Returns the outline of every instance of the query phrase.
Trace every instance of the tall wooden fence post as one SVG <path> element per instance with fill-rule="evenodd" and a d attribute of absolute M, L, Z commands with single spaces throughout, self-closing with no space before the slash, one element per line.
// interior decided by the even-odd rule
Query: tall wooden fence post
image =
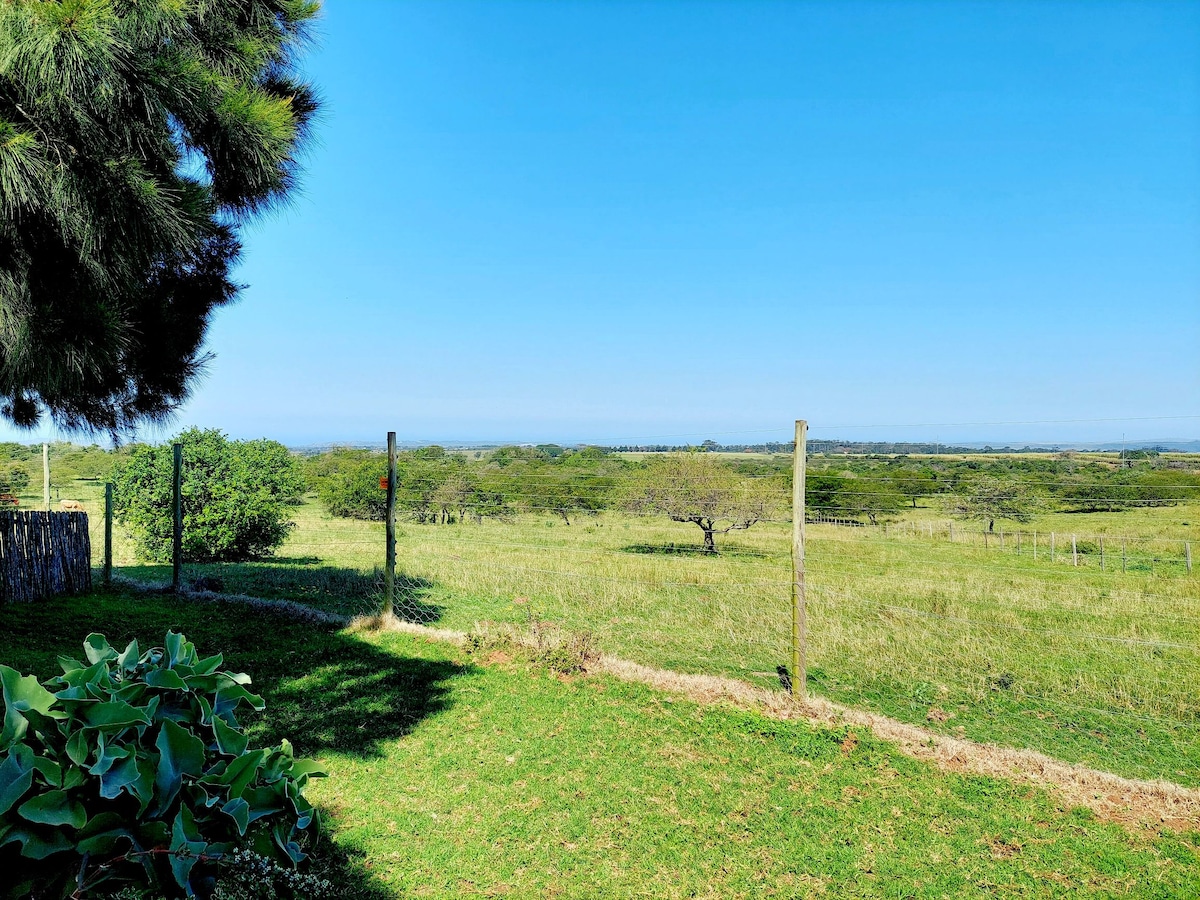
<path fill-rule="evenodd" d="M 113 484 L 111 482 L 105 484 L 105 515 L 104 548 L 103 581 L 106 587 L 111 586 L 112 568 L 112 532 L 113 510 Z"/>
<path fill-rule="evenodd" d="M 1078 556 L 1076 535 L 1072 534 L 1071 538 L 1072 554 L 1072 561 L 1074 566 L 1078 568 Z"/>
<path fill-rule="evenodd" d="M 1184 543 L 1185 553 L 1186 571 L 1189 576 L 1192 572 L 1192 560 L 1191 545 L 1190 541 L 1185 541 Z"/>
<path fill-rule="evenodd" d="M 178 593 L 181 587 L 183 515 L 182 510 L 182 444 L 176 442 L 173 446 L 173 527 L 172 560 L 173 569 L 172 580 L 173 590 Z"/>
<path fill-rule="evenodd" d="M 50 471 L 48 443 L 43 443 L 43 473 L 44 505 L 45 511 L 49 512 L 51 508 L 50 481 Z"/>
<path fill-rule="evenodd" d="M 790 682 L 792 696 L 803 700 L 807 698 L 806 665 L 806 609 L 805 574 L 805 489 L 807 420 L 796 420 L 794 436 L 792 518 L 793 519 L 792 552 L 793 581 L 792 588 L 792 676 Z"/>
<path fill-rule="evenodd" d="M 388 431 L 387 438 L 388 468 L 386 502 L 386 546 L 385 591 L 384 605 L 381 614 L 383 618 L 391 618 L 394 614 L 395 572 L 395 505 L 396 483 L 396 432 Z"/>

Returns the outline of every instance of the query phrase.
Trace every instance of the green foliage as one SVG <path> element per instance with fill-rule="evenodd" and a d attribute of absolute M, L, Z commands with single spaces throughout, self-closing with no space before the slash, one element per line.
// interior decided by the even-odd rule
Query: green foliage
<path fill-rule="evenodd" d="M 387 476 L 387 459 L 376 452 L 339 448 L 308 459 L 305 464 L 308 481 L 315 487 L 318 497 L 331 515 L 366 520 L 382 520 L 386 513 L 386 492 L 380 488 L 380 480 Z"/>
<path fill-rule="evenodd" d="M 303 794 L 308 778 L 325 774 L 311 761 L 296 758 L 286 740 L 275 750 L 251 750 L 234 714 L 242 703 L 261 711 L 264 702 L 248 690 L 249 676 L 222 671 L 223 656 L 201 657 L 182 634 L 168 632 L 163 647 L 141 652 L 135 639 L 120 653 L 99 634 L 90 634 L 83 644 L 87 663 L 60 657 L 63 674 L 42 683 L 0 664 L 4 711 L 0 744 L 0 868 L 6 873 L 6 896 L 82 897 L 127 881 L 175 896 L 211 882 L 217 862 L 241 846 L 293 868 L 307 857 L 304 848 L 318 828 L 315 811 Z"/>
<path fill-rule="evenodd" d="M 182 432 L 175 440 L 183 445 L 182 503 L 183 507 L 183 554 L 188 561 L 236 561 L 268 555 L 286 539 L 291 527 L 288 505 L 300 501 L 305 483 L 298 463 L 283 445 L 269 440 L 229 441 L 220 431 L 192 429 Z M 116 517 L 132 531 L 140 554 L 151 560 L 170 559 L 172 540 L 173 449 L 169 443 L 155 447 L 140 445 L 113 472 Z"/>
<path fill-rule="evenodd" d="M 1039 499 L 1022 481 L 987 475 L 981 475 L 963 481 L 950 502 L 950 510 L 957 517 L 968 520 L 982 520 L 988 522 L 989 530 L 993 529 L 996 518 L 1022 522 L 1031 521 L 1039 506 Z"/>
<path fill-rule="evenodd" d="M 716 553 L 714 534 L 747 529 L 771 515 L 779 499 L 771 493 L 769 480 L 741 476 L 711 453 L 690 452 L 669 454 L 648 460 L 627 482 L 626 506 L 634 512 L 665 515 L 674 521 L 696 524 L 703 532 L 706 552 Z"/>
<path fill-rule="evenodd" d="M 865 517 L 874 525 L 881 517 L 897 513 L 904 507 L 906 496 L 893 479 L 847 474 L 843 475 L 817 475 L 806 478 L 806 505 L 809 509 L 834 516 L 842 516 L 854 518 Z"/>
<path fill-rule="evenodd" d="M 60 425 L 115 432 L 130 429 L 143 419 L 160 420 L 182 401 L 206 358 L 201 350 L 211 313 L 234 298 L 239 288 L 228 277 L 240 251 L 237 225 L 286 198 L 296 177 L 297 157 L 317 106 L 313 89 L 295 75 L 295 61 L 319 4 L 300 0 L 132 3 L 106 0 L 8 0 L 0 5 L 0 305 L 7 319 L 0 340 L 0 391 L 4 415 L 20 426 L 33 425 L 46 410 Z"/>
<path fill-rule="evenodd" d="M 26 467 L 21 463 L 15 462 L 0 463 L 0 493 L 17 493 L 25 489 L 31 480 Z"/>

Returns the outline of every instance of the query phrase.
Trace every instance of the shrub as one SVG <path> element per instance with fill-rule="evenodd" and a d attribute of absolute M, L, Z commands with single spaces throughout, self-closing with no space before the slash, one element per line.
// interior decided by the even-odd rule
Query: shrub
<path fill-rule="evenodd" d="M 285 540 L 291 528 L 287 507 L 301 499 L 305 484 L 298 464 L 284 446 L 271 440 L 230 441 L 219 431 L 192 428 L 175 438 L 183 447 L 182 497 L 184 559 L 197 562 L 241 560 L 269 555 Z M 173 452 L 169 443 L 155 447 L 139 446 L 114 471 L 114 507 L 118 519 L 132 530 L 140 555 L 152 560 L 170 559 L 173 529 Z"/>
<path fill-rule="evenodd" d="M 241 703 L 262 710 L 264 701 L 247 690 L 249 676 L 221 671 L 221 654 L 202 659 L 183 635 L 168 632 L 164 646 L 141 653 L 135 640 L 119 653 L 99 634 L 90 634 L 84 644 L 87 663 L 59 657 L 64 673 L 43 683 L 0 665 L 4 715 L 0 741 L 0 865 L 7 897 L 93 896 L 100 885 L 106 893 L 127 884 L 172 896 L 211 891 L 219 861 L 244 848 L 294 870 L 318 827 L 315 810 L 302 795 L 308 778 L 325 774 L 311 760 L 297 759 L 286 740 L 279 748 L 251 750 L 234 714 Z"/>

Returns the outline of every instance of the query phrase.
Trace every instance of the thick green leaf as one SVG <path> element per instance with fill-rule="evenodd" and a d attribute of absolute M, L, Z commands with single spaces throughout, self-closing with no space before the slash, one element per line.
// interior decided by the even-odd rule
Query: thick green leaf
<path fill-rule="evenodd" d="M 102 776 L 109 771 L 118 760 L 124 759 L 133 755 L 134 750 L 118 742 L 110 742 L 104 739 L 104 735 L 102 731 L 101 739 L 98 743 L 97 761 L 87 770 L 93 775 Z"/>
<path fill-rule="evenodd" d="M 0 765 L 0 816 L 6 813 L 13 805 L 31 787 L 34 770 L 31 751 L 23 745 L 16 745 Z"/>
<path fill-rule="evenodd" d="M 152 722 L 145 710 L 131 705 L 122 701 L 116 700 L 87 706 L 83 712 L 83 720 L 89 728 L 116 729 L 133 725 L 148 725 Z"/>
<path fill-rule="evenodd" d="M 95 664 L 117 658 L 118 654 L 108 643 L 104 636 L 97 633 L 91 633 L 85 638 L 84 645 L 85 654 L 90 664 Z"/>
<path fill-rule="evenodd" d="M 121 840 L 126 840 L 137 850 L 139 845 L 136 839 L 126 826 L 125 818 L 113 812 L 104 812 L 92 817 L 76 836 L 76 851 L 81 854 L 87 853 L 94 857 L 114 856 Z"/>
<path fill-rule="evenodd" d="M 144 682 L 152 687 L 176 690 L 188 690 L 188 685 L 178 673 L 170 669 L 156 669 L 148 672 Z"/>
<path fill-rule="evenodd" d="M 24 738 L 29 726 L 28 718 L 23 714 L 32 711 L 51 718 L 66 719 L 67 712 L 54 709 L 55 697 L 32 676 L 21 677 L 20 673 L 8 666 L 0 665 L 0 692 L 4 705 L 4 721 L 0 731 L 0 749 L 4 749 L 14 742 Z"/>
<path fill-rule="evenodd" d="M 259 770 L 265 761 L 268 753 L 265 749 L 260 749 L 249 752 L 242 756 L 232 760 L 224 772 L 214 780 L 219 783 L 228 785 L 231 797 L 240 796 L 243 792 L 255 779 Z"/>
<path fill-rule="evenodd" d="M 200 837 L 195 825 L 194 819 L 189 809 L 183 805 L 176 818 L 172 832 L 170 863 L 172 871 L 178 885 L 191 894 L 189 883 L 190 873 L 196 862 L 196 856 L 205 852 L 207 845 Z"/>
<path fill-rule="evenodd" d="M 135 670 L 139 661 L 139 650 L 137 640 L 135 639 L 129 643 L 124 651 L 118 656 L 116 662 L 123 672 L 131 672 Z"/>
<path fill-rule="evenodd" d="M 214 706 L 214 712 L 219 714 L 236 709 L 237 705 L 244 700 L 255 710 L 261 710 L 265 708 L 265 702 L 261 697 L 250 692 L 239 684 L 226 682 L 216 693 L 216 702 Z"/>
<path fill-rule="evenodd" d="M 293 777 L 305 776 L 312 777 L 327 777 L 328 773 L 317 761 L 305 758 L 298 758 L 293 761 L 290 773 Z"/>
<path fill-rule="evenodd" d="M 50 759 L 37 755 L 34 759 L 34 767 L 44 780 L 46 784 L 53 788 L 62 788 L 62 767 L 57 763 Z"/>
<path fill-rule="evenodd" d="M 99 792 L 101 797 L 108 799 L 114 799 L 119 796 L 122 791 L 127 789 L 139 778 L 138 759 L 136 755 L 131 754 L 112 766 L 109 770 L 102 774 Z"/>
<path fill-rule="evenodd" d="M 19 843 L 21 847 L 21 855 L 27 858 L 43 859 L 56 853 L 72 850 L 74 845 L 66 836 L 56 829 L 47 829 L 17 824 L 13 826 L 0 841 L 0 846 L 11 843 Z"/>
<path fill-rule="evenodd" d="M 249 815 L 250 808 L 248 802 L 240 796 L 229 801 L 222 806 L 221 811 L 228 815 L 234 820 L 237 825 L 239 835 L 244 836 L 250 820 Z"/>
<path fill-rule="evenodd" d="M 72 733 L 66 744 L 66 752 L 69 759 L 77 766 L 82 766 L 86 764 L 90 751 L 87 732 L 81 729 Z"/>
<path fill-rule="evenodd" d="M 167 657 L 167 667 L 169 668 L 180 662 L 187 662 L 188 651 L 190 647 L 194 653 L 194 649 L 182 634 L 168 631 L 165 640 L 165 646 Z"/>
<path fill-rule="evenodd" d="M 79 767 L 73 766 L 68 766 L 64 768 L 62 782 L 61 786 L 63 790 L 72 790 L 84 784 L 86 780 L 85 770 Z"/>
<path fill-rule="evenodd" d="M 163 812 L 168 808 L 180 789 L 183 776 L 188 775 L 198 777 L 203 774 L 205 759 L 205 749 L 203 741 L 172 721 L 164 720 L 156 742 L 160 755 L 155 778 L 155 786 L 157 793 L 156 814 Z"/>
<path fill-rule="evenodd" d="M 32 823 L 55 826 L 69 826 L 73 828 L 81 828 L 87 821 L 86 812 L 82 804 L 65 791 L 55 790 L 36 795 L 20 806 L 17 811 L 20 816 Z"/>
<path fill-rule="evenodd" d="M 200 660 L 192 667 L 194 675 L 200 676 L 209 675 L 217 671 L 224 661 L 222 653 L 217 654 Z"/>
<path fill-rule="evenodd" d="M 282 787 L 282 783 L 278 782 L 274 785 L 254 787 L 243 791 L 241 795 L 249 803 L 250 809 L 249 813 L 251 821 L 283 811 L 288 803 L 286 792 Z"/>
<path fill-rule="evenodd" d="M 219 753 L 237 757 L 245 753 L 248 745 L 248 739 L 244 734 L 225 724 L 219 717 L 212 722 Z"/>

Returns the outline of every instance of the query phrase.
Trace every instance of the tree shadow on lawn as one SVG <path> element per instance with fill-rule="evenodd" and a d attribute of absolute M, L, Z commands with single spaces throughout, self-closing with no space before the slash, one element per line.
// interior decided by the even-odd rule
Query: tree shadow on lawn
<path fill-rule="evenodd" d="M 183 569 L 183 584 L 191 588 L 273 599 L 284 599 L 348 617 L 372 614 L 379 610 L 383 595 L 384 576 L 381 567 L 370 571 L 324 564 L 316 557 L 268 559 L 236 563 L 187 563 Z M 427 599 L 435 584 L 422 577 L 396 572 L 395 612 L 401 619 L 419 624 L 433 624 L 441 619 L 445 608 Z M 121 568 L 117 573 L 134 581 L 163 583 L 170 581 L 172 573 L 169 566 L 147 565 Z"/>
<path fill-rule="evenodd" d="M 474 667 L 447 658 L 393 655 L 332 625 L 302 621 L 278 611 L 233 601 L 188 601 L 160 595 L 98 592 L 84 597 L 60 598 L 39 603 L 5 605 L 0 613 L 0 662 L 44 679 L 58 672 L 57 655 L 81 656 L 84 638 L 91 632 L 100 632 L 119 648 L 135 637 L 143 649 L 161 645 L 168 629 L 183 632 L 203 656 L 222 651 L 226 669 L 251 675 L 253 689 L 267 700 L 262 714 L 240 713 L 254 746 L 268 746 L 288 738 L 301 756 L 329 752 L 364 757 L 382 757 L 381 745 L 409 734 L 421 721 L 450 707 L 449 681 L 476 672 Z M 339 896 L 369 898 L 391 896 L 372 881 L 364 864 L 330 842 L 324 845 L 321 875 L 347 887 Z"/>
<path fill-rule="evenodd" d="M 623 552 L 637 554 L 695 556 L 711 558 L 724 556 L 762 559 L 769 558 L 772 554 L 766 551 L 735 544 L 724 544 L 718 541 L 715 553 L 706 550 L 702 543 L 694 544 L 681 543 L 653 544 L 642 543 L 627 545 L 619 549 Z"/>

